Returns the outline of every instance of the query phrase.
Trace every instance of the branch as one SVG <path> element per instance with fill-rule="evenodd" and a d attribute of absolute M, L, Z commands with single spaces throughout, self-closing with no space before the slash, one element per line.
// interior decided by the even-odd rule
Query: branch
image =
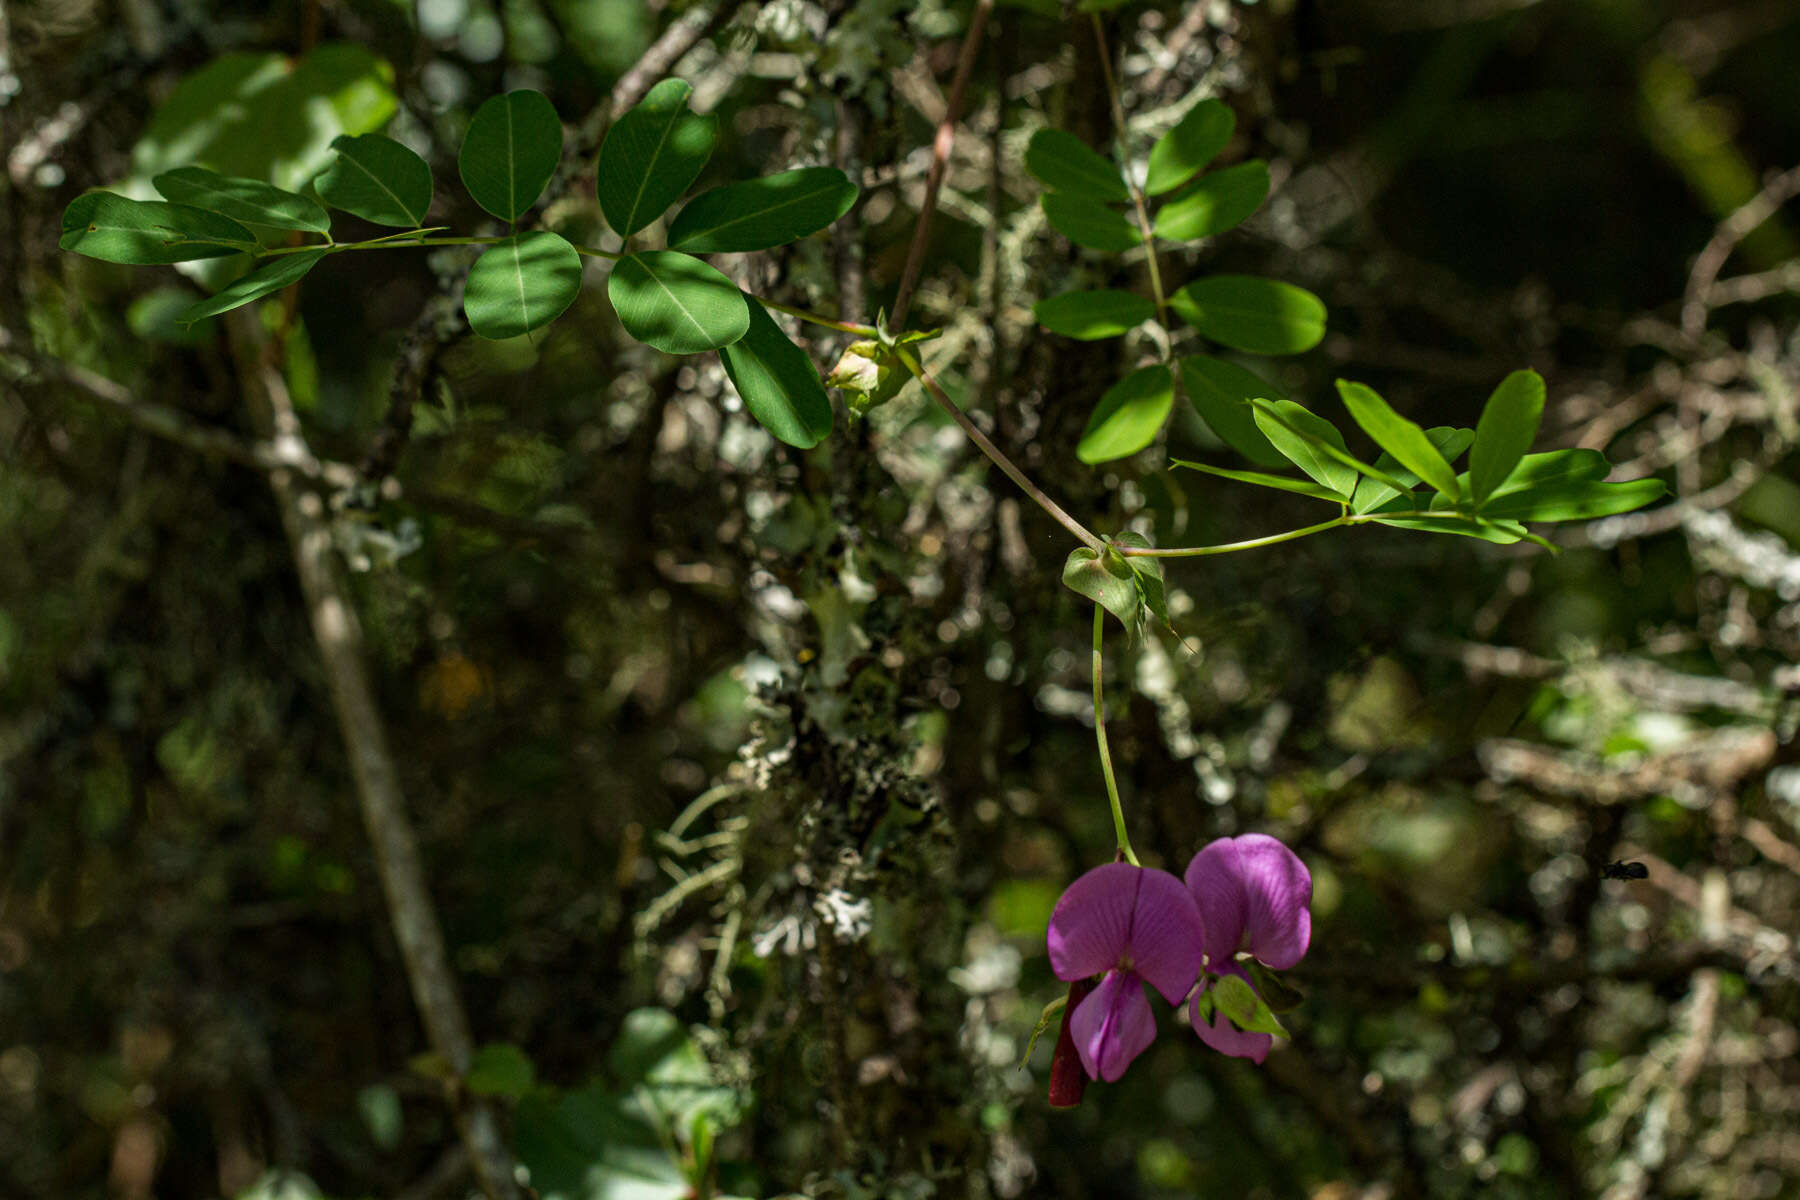
<path fill-rule="evenodd" d="M 1688 280 L 1681 313 L 1682 331 L 1691 339 L 1698 339 L 1703 331 L 1712 300 L 1710 293 L 1718 274 L 1740 241 L 1771 217 L 1788 200 L 1800 194 L 1800 167 L 1794 167 L 1770 180 L 1759 193 L 1720 223 L 1711 239 L 1696 258 Z"/>

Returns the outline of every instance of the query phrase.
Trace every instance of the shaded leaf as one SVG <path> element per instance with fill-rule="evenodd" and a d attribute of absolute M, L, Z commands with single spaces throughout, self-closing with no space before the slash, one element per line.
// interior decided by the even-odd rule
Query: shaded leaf
<path fill-rule="evenodd" d="M 1535 371 L 1521 370 L 1510 373 L 1489 397 L 1479 420 L 1470 461 L 1469 490 L 1474 503 L 1479 506 L 1505 481 L 1527 452 L 1538 431 L 1546 396 L 1544 381 Z"/>
<path fill-rule="evenodd" d="M 1285 982 L 1279 974 L 1253 958 L 1242 964 L 1250 974 L 1255 990 L 1273 1013 L 1278 1014 L 1296 1009 L 1304 1000 L 1304 994 Z"/>
<path fill-rule="evenodd" d="M 1156 315 L 1152 300 L 1136 293 L 1120 290 L 1106 289 L 1065 293 L 1039 301 L 1032 310 L 1038 322 L 1054 332 L 1082 340 L 1096 340 L 1120 335 Z"/>
<path fill-rule="evenodd" d="M 1287 461 L 1271 444 L 1255 423 L 1249 401 L 1256 398 L 1287 399 L 1282 390 L 1244 367 L 1228 361 L 1205 355 L 1188 355 L 1180 360 L 1181 381 L 1190 402 L 1211 430 L 1231 448 L 1252 461 L 1265 466 L 1285 465 Z"/>
<path fill-rule="evenodd" d="M 1360 514 L 1373 511 L 1404 496 L 1408 498 L 1406 504 L 1411 506 L 1411 490 L 1401 491 L 1375 478 L 1366 476 L 1360 479 L 1351 502 L 1352 511 Z M 1426 430 L 1425 435 L 1448 462 L 1453 463 L 1469 446 L 1476 436 L 1473 430 L 1444 426 Z M 1410 485 L 1418 483 L 1418 477 L 1385 452 L 1373 464 L 1377 469 L 1391 474 L 1396 481 Z"/>
<path fill-rule="evenodd" d="M 699 259 L 678 252 L 658 251 L 630 255 L 618 262 L 608 281 L 608 293 L 621 322 L 633 338 L 669 353 L 682 354 L 718 349 L 736 341 L 747 332 L 751 317 L 743 294 L 728 278 Z"/>
<path fill-rule="evenodd" d="M 1174 459 L 1171 466 L 1178 466 L 1237 481 L 1290 492 L 1339 503 L 1343 500 L 1342 496 L 1313 481 L 1273 475 L 1261 472 L 1227 469 L 1187 460 Z"/>
<path fill-rule="evenodd" d="M 784 332 L 755 298 L 744 294 L 750 320 L 746 334 L 720 351 L 725 370 L 752 415 L 778 440 L 804 449 L 814 446 L 830 433 L 834 419 L 830 401 L 810 358 Z"/>
<path fill-rule="evenodd" d="M 1091 148 L 1072 133 L 1053 128 L 1037 130 L 1028 144 L 1025 156 L 1025 166 L 1030 173 L 1046 186 L 1057 192 L 1102 203 L 1130 201 L 1130 193 L 1117 165 Z"/>
<path fill-rule="evenodd" d="M 1340 379 L 1336 381 L 1337 389 L 1352 417 L 1384 451 L 1431 487 L 1456 501 L 1463 493 L 1456 474 L 1421 427 L 1398 414 L 1372 389 L 1360 383 Z"/>
<path fill-rule="evenodd" d="M 657 1125 L 683 1130 L 691 1127 L 697 1117 L 705 1116 L 729 1126 L 741 1117 L 741 1102 L 735 1090 L 717 1083 L 712 1069 L 678 1018 L 666 1009 L 642 1007 L 627 1014 L 608 1061 L 627 1095 L 626 1111 L 640 1111 Z"/>
<path fill-rule="evenodd" d="M 1163 567 L 1160 558 L 1148 556 L 1121 556 L 1132 572 L 1144 609 L 1166 627 L 1170 626 Z M 1117 534 L 1110 539 L 1113 545 L 1145 549 L 1151 548 L 1151 542 L 1141 534 L 1127 531 Z"/>
<path fill-rule="evenodd" d="M 328 233 L 331 219 L 320 205 L 308 197 L 257 180 L 225 176 L 201 167 L 189 166 L 158 175 L 153 181 L 156 190 L 168 200 L 219 214 L 246 226 L 285 231 L 297 230 Z"/>
<path fill-rule="evenodd" d="M 1329 422 L 1289 400 L 1255 404 L 1254 421 L 1275 449 L 1339 500 L 1348 500 L 1357 482 L 1357 471 L 1321 450 L 1314 442 L 1322 442 L 1343 451 L 1346 447 L 1342 434 Z M 1274 419 L 1271 414 L 1278 414 L 1281 420 Z"/>
<path fill-rule="evenodd" d="M 681 1200 L 693 1191 L 657 1128 L 629 1110 L 622 1099 L 598 1084 L 553 1099 L 543 1094 L 528 1095 L 521 1103 L 514 1118 L 514 1143 L 520 1162 L 530 1171 L 532 1188 L 542 1200 Z"/>
<path fill-rule="evenodd" d="M 1189 283 L 1170 299 L 1171 308 L 1208 338 L 1237 349 L 1264 354 L 1295 354 L 1314 347 L 1325 334 L 1326 307 L 1311 293 L 1287 283 L 1259 277 L 1215 274 Z"/>
<path fill-rule="evenodd" d="M 518 1046 L 504 1043 L 490 1043 L 479 1047 L 473 1054 L 470 1067 L 463 1081 L 468 1091 L 476 1095 L 518 1098 L 530 1091 L 535 1082 L 534 1064 Z"/>
<path fill-rule="evenodd" d="M 105 261 L 133 265 L 166 264 L 232 255 L 255 245 L 256 239 L 249 229 L 222 215 L 179 204 L 133 200 L 108 192 L 95 191 L 79 196 L 63 211 L 59 248 Z"/>
<path fill-rule="evenodd" d="M 1135 636 L 1143 622 L 1143 602 L 1137 577 L 1123 557 L 1110 549 L 1103 552 L 1081 546 L 1072 552 L 1064 563 L 1063 582 L 1070 589 L 1103 607 L 1124 625 L 1129 635 Z"/>
<path fill-rule="evenodd" d="M 478 335 L 496 340 L 520 336 L 550 323 L 570 307 L 581 290 L 582 263 L 573 246 L 557 234 L 541 230 L 518 234 L 486 250 L 471 268 L 465 289 L 464 308 L 471 326 Z"/>
<path fill-rule="evenodd" d="M 314 182 L 320 198 L 327 204 L 379 225 L 406 227 L 422 226 L 431 201 L 433 186 L 429 166 L 413 151 L 386 135 L 370 133 L 355 137 L 339 137 L 331 144 L 339 156 Z"/>
<path fill-rule="evenodd" d="M 1172 240 L 1190 240 L 1213 236 L 1233 228 L 1254 213 L 1266 198 L 1270 187 L 1268 166 L 1262 159 L 1250 161 L 1204 175 L 1194 186 L 1164 205 L 1156 216 L 1154 231 L 1160 237 Z"/>
<path fill-rule="evenodd" d="M 1088 199 L 1050 192 L 1040 198 L 1040 202 L 1049 223 L 1073 243 L 1097 250 L 1118 252 L 1140 244 L 1142 237 L 1136 225 L 1120 212 Z"/>
<path fill-rule="evenodd" d="M 552 103 L 539 91 L 522 89 L 488 99 L 475 111 L 458 156 L 459 173 L 471 197 L 486 211 L 504 220 L 515 220 L 533 205 L 553 174 L 562 154 L 562 126 Z"/>
<path fill-rule="evenodd" d="M 1077 457 L 1084 463 L 1095 464 L 1127 456 L 1149 445 L 1167 418 L 1173 404 L 1173 380 L 1168 368 L 1161 364 L 1153 364 L 1134 371 L 1107 390 L 1100 399 L 1077 445 Z"/>
<path fill-rule="evenodd" d="M 1229 141 L 1235 128 L 1235 115 L 1229 107 L 1218 99 L 1207 99 L 1197 104 L 1170 130 L 1153 145 L 1149 158 L 1145 191 L 1152 196 L 1163 194 L 1181 186 L 1211 162 Z"/>
<path fill-rule="evenodd" d="M 823 229 L 842 217 L 854 204 L 860 189 L 840 170 L 825 167 L 808 167 L 712 189 L 691 200 L 669 225 L 668 246 L 695 253 L 744 252 L 785 245 Z"/>
<path fill-rule="evenodd" d="M 687 101 L 693 89 L 683 80 L 670 78 L 656 84 L 638 105 L 617 120 L 607 134 L 598 157 L 597 182 L 598 198 L 607 222 L 622 237 L 629 237 L 660 217 L 691 185 L 710 158 L 717 136 L 717 117 L 691 113 Z"/>
<path fill-rule="evenodd" d="M 306 275 L 314 265 L 329 252 L 321 248 L 281 256 L 239 279 L 219 292 L 184 309 L 176 319 L 187 325 L 231 310 L 292 285 Z"/>

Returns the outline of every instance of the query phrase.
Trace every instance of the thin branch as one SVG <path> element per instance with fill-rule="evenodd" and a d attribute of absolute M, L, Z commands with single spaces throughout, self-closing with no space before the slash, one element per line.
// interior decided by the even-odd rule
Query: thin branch
<path fill-rule="evenodd" d="M 1683 332 L 1691 339 L 1698 339 L 1704 330 L 1709 308 L 1709 294 L 1720 270 L 1741 241 L 1771 217 L 1785 203 L 1800 193 L 1800 165 L 1769 180 L 1757 195 L 1741 206 L 1720 223 L 1711 239 L 1696 258 L 1685 290 L 1681 319 Z"/>

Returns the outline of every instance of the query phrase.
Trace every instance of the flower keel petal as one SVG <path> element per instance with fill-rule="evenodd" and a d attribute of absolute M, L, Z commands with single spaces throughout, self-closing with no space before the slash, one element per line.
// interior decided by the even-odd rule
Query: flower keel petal
<path fill-rule="evenodd" d="M 1112 1083 L 1120 1078 L 1129 1065 L 1155 1038 L 1155 1020 L 1141 980 L 1132 971 L 1113 971 L 1108 974 L 1097 989 L 1078 1006 L 1071 1021 L 1071 1031 L 1083 1065 L 1090 1077 Z"/>

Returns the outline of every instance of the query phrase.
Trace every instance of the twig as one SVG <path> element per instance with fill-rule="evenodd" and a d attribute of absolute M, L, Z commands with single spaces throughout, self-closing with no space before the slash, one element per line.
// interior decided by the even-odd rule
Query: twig
<path fill-rule="evenodd" d="M 332 535 L 320 498 L 298 486 L 299 464 L 314 461 L 282 376 L 269 360 L 267 336 L 251 310 L 240 309 L 228 318 L 228 332 L 251 414 L 264 439 L 286 448 L 287 459 L 268 473 L 294 556 L 297 572 L 349 759 L 391 921 L 414 998 L 432 1046 L 459 1076 L 469 1070 L 473 1039 L 423 872 L 416 836 L 406 811 L 396 766 L 367 671 L 363 636 L 355 606 L 337 571 L 332 552 Z M 492 1200 L 512 1200 L 518 1195 L 510 1160 L 490 1107 L 481 1099 L 469 1098 L 455 1108 L 456 1123 L 484 1194 Z"/>
<path fill-rule="evenodd" d="M 1698 339 L 1704 330 L 1709 307 L 1708 293 L 1724 264 L 1741 241 L 1770 217 L 1788 200 L 1800 194 L 1800 165 L 1772 178 L 1752 199 L 1741 206 L 1720 223 L 1711 239 L 1696 258 L 1685 291 L 1681 317 L 1683 333 L 1691 339 Z"/>
<path fill-rule="evenodd" d="M 994 0 L 977 0 L 962 45 L 943 117 L 936 134 L 931 165 L 926 181 L 925 192 L 895 300 L 886 326 L 891 333 L 902 328 L 921 271 L 940 190 L 954 143 L 956 126 L 962 111 L 967 84 Z"/>

